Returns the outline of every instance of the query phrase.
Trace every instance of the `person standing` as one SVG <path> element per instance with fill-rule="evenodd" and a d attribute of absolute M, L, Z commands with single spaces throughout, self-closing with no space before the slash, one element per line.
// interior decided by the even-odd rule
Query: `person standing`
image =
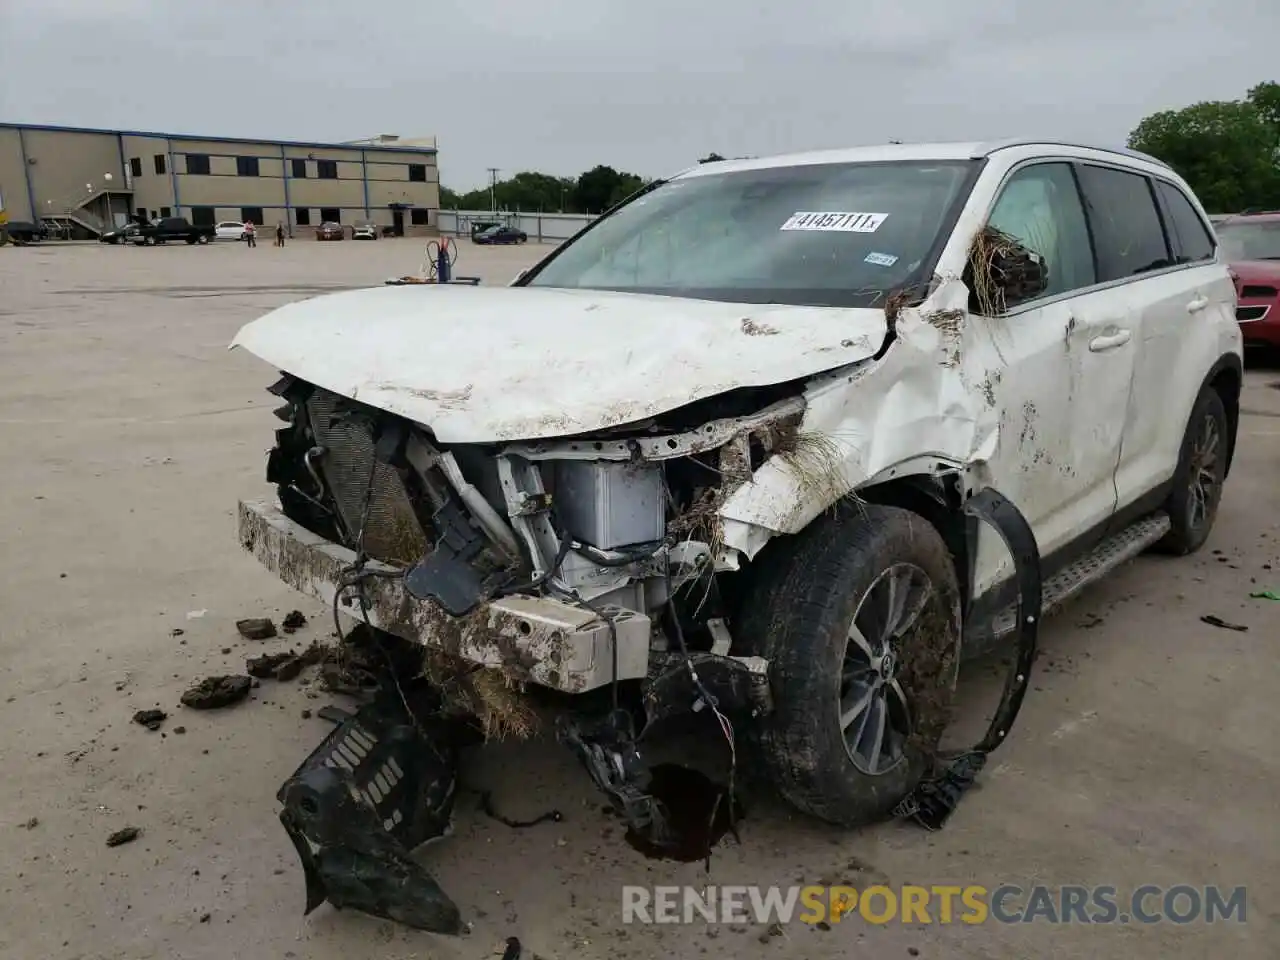
<path fill-rule="evenodd" d="M 244 223 L 244 235 L 247 246 L 251 248 L 256 247 L 256 231 L 255 224 L 250 220 L 246 219 Z"/>
<path fill-rule="evenodd" d="M 282 248 L 285 246 L 285 231 L 283 223 L 278 221 L 276 229 L 276 246 Z"/>

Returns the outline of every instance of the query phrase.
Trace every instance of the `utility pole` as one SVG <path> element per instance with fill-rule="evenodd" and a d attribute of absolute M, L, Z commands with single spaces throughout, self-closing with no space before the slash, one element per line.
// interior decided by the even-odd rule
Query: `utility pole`
<path fill-rule="evenodd" d="M 487 168 L 491 178 L 490 189 L 490 202 L 491 212 L 496 212 L 495 192 L 497 177 L 500 168 Z"/>

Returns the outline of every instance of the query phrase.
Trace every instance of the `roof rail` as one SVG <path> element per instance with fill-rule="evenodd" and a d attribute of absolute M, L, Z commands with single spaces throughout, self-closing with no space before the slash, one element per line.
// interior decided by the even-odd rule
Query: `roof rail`
<path fill-rule="evenodd" d="M 1064 146 L 1100 151 L 1142 160 L 1158 165 L 1167 169 L 1171 169 L 1167 163 L 1149 154 L 1123 147 L 1102 146 L 1063 140 L 1036 138 L 1010 138 L 1005 140 L 993 141 L 981 144 L 975 150 L 974 159 L 986 157 L 999 150 L 1022 146 L 1041 145 Z"/>

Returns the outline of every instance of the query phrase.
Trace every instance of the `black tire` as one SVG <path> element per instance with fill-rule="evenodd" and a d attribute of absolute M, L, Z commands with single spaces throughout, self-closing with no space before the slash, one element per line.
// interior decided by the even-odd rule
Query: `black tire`
<path fill-rule="evenodd" d="M 762 720 L 757 743 L 762 765 L 781 795 L 800 810 L 838 825 L 855 826 L 883 818 L 914 788 L 926 770 L 947 724 L 958 664 L 960 629 L 960 594 L 954 563 L 942 538 L 926 519 L 907 510 L 879 505 L 851 505 L 820 517 L 791 541 L 778 542 L 762 561 L 734 633 L 744 651 L 768 658 L 775 711 Z M 895 618 L 906 626 L 882 648 L 870 640 Z M 890 618 L 890 580 L 903 590 L 899 617 Z M 877 762 L 871 762 L 877 730 L 887 751 Z M 847 742 L 841 711 L 852 717 Z M 855 621 L 864 644 L 850 639 Z M 853 711 L 864 699 L 868 705 L 860 714 Z"/>
<path fill-rule="evenodd" d="M 208 244 L 210 238 L 206 235 L 199 235 L 196 239 L 196 244 Z"/>
<path fill-rule="evenodd" d="M 1160 551 L 1177 555 L 1186 555 L 1201 549 L 1210 534 L 1221 500 L 1230 443 L 1230 425 L 1221 396 L 1210 387 L 1203 387 L 1196 401 L 1184 435 L 1172 489 L 1164 507 L 1172 523 L 1171 531 L 1156 545 Z"/>
<path fill-rule="evenodd" d="M 158 241 L 156 237 L 147 237 L 145 240 L 145 245 L 153 246 L 157 245 Z"/>

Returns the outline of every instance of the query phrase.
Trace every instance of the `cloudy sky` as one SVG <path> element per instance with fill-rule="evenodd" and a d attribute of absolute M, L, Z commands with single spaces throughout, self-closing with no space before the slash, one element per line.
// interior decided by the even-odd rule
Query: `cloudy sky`
<path fill-rule="evenodd" d="M 711 151 L 733 156 L 900 140 L 1052 136 L 1118 144 L 1145 113 L 1204 99 L 1236 98 L 1257 81 L 1272 80 L 1280 6 L 1275 0 L 1073 0 L 791 0 L 139 0 L 0 0 L 0 120 L 305 140 L 340 140 L 385 133 L 438 135 L 443 182 L 460 189 L 487 183 L 486 168 L 537 169 L 571 176 L 599 162 L 651 176 L 674 172 Z"/>

